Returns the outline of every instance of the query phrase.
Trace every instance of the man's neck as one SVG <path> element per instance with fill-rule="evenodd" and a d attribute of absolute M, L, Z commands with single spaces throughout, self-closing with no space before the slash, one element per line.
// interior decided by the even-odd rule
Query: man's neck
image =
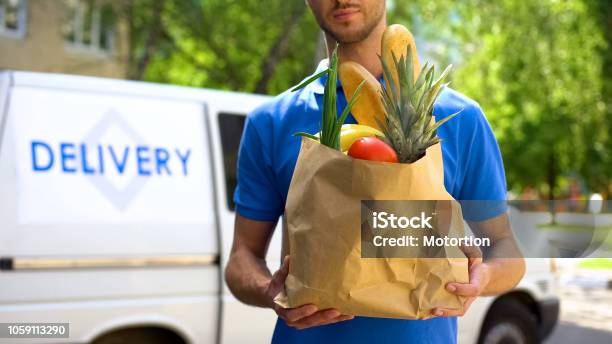
<path fill-rule="evenodd" d="M 378 79 L 383 74 L 382 67 L 378 56 L 381 54 L 381 42 L 383 33 L 386 27 L 386 23 L 383 20 L 371 33 L 367 38 L 359 42 L 346 44 L 340 44 L 338 48 L 338 53 L 339 63 L 346 61 L 353 61 L 359 63 Z M 326 34 L 326 39 L 328 52 L 328 56 L 331 56 L 331 53 L 336 42 L 329 34 Z"/>

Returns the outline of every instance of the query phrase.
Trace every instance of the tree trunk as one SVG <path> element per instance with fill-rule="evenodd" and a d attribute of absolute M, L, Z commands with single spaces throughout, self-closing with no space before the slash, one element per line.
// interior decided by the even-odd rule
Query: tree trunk
<path fill-rule="evenodd" d="M 125 19 L 128 31 L 127 36 L 127 56 L 126 71 L 126 75 L 128 79 L 132 79 L 134 62 L 134 49 L 135 51 L 134 42 L 135 27 L 134 22 L 134 6 L 132 0 L 126 0 L 123 4 L 123 11 L 127 14 L 127 18 Z"/>
<path fill-rule="evenodd" d="M 557 175 L 556 158 L 554 148 L 549 153 L 547 177 L 548 190 L 548 194 L 549 210 L 552 216 L 552 224 L 556 224 L 556 215 L 555 217 L 556 212 L 555 195 L 554 190 L 556 185 Z"/>
<path fill-rule="evenodd" d="M 269 82 L 273 75 L 276 67 L 278 63 L 282 58 L 285 52 L 292 31 L 297 25 L 298 20 L 305 11 L 306 7 L 304 4 L 298 4 L 284 22 L 279 35 L 269 51 L 267 57 L 263 60 L 260 68 L 262 72 L 260 79 L 256 82 L 255 92 L 263 94 L 267 92 Z"/>
<path fill-rule="evenodd" d="M 151 58 L 155 51 L 161 38 L 163 33 L 162 20 L 162 11 L 166 0 L 159 0 L 155 1 L 152 10 L 151 18 L 151 23 L 149 27 L 148 34 L 144 44 L 142 55 L 138 61 L 134 61 L 135 67 L 132 71 L 134 72 L 130 75 L 130 79 L 135 80 L 142 80 L 147 67 L 150 62 Z"/>

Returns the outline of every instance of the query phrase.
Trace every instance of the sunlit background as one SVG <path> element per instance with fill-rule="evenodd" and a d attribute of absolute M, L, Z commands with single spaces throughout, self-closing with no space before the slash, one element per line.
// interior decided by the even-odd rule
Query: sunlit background
<path fill-rule="evenodd" d="M 583 206 L 571 208 L 571 203 L 560 203 L 556 209 L 530 209 L 541 214 L 574 212 L 589 213 L 588 200 L 611 200 L 612 189 L 612 0 L 424 0 L 396 1 L 388 0 L 388 22 L 405 24 L 415 35 L 421 59 L 441 64 L 453 63 L 452 87 L 478 101 L 492 126 L 502 151 L 508 182 L 509 198 L 518 200 L 553 199 L 575 200 Z M 274 95 L 280 93 L 312 73 L 320 60 L 326 57 L 323 36 L 304 1 L 265 0 L 0 0 L 0 69 L 74 74 Z M 612 259 L 603 258 L 557 260 L 556 268 L 562 302 L 561 321 L 549 343 L 612 343 Z M 599 257 L 611 257 L 612 239 L 610 235 L 608 245 Z M 608 201 L 597 212 L 610 213 Z M 608 213 L 603 221 L 610 227 L 612 220 Z M 560 229 L 575 230 L 570 225 Z"/>

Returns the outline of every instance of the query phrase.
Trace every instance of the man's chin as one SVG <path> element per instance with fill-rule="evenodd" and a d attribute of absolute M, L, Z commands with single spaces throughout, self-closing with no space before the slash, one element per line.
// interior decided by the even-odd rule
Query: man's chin
<path fill-rule="evenodd" d="M 336 30 L 338 31 L 332 32 L 332 36 L 338 43 L 342 44 L 346 44 L 355 43 L 363 40 L 368 37 L 368 33 L 363 30 Z"/>

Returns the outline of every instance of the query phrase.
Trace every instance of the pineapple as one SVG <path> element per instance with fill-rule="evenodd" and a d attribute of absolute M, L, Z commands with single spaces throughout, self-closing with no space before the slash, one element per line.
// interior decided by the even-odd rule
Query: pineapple
<path fill-rule="evenodd" d="M 413 67 L 413 50 L 408 44 L 406 54 L 398 58 L 392 53 L 393 65 L 389 66 L 382 57 L 380 59 L 382 63 L 384 76 L 388 86 L 381 90 L 381 98 L 385 111 L 385 121 L 376 120 L 385 135 L 387 143 L 393 147 L 397 154 L 400 163 L 412 163 L 424 156 L 427 148 L 440 142 L 436 129 L 459 113 L 453 114 L 437 122 L 433 118 L 433 109 L 435 101 L 441 91 L 449 83 L 443 83 L 451 68 L 450 64 L 438 78 L 434 80 L 434 66 L 427 63 L 423 66 L 419 75 L 415 79 Z M 397 79 L 392 76 L 397 72 Z"/>

